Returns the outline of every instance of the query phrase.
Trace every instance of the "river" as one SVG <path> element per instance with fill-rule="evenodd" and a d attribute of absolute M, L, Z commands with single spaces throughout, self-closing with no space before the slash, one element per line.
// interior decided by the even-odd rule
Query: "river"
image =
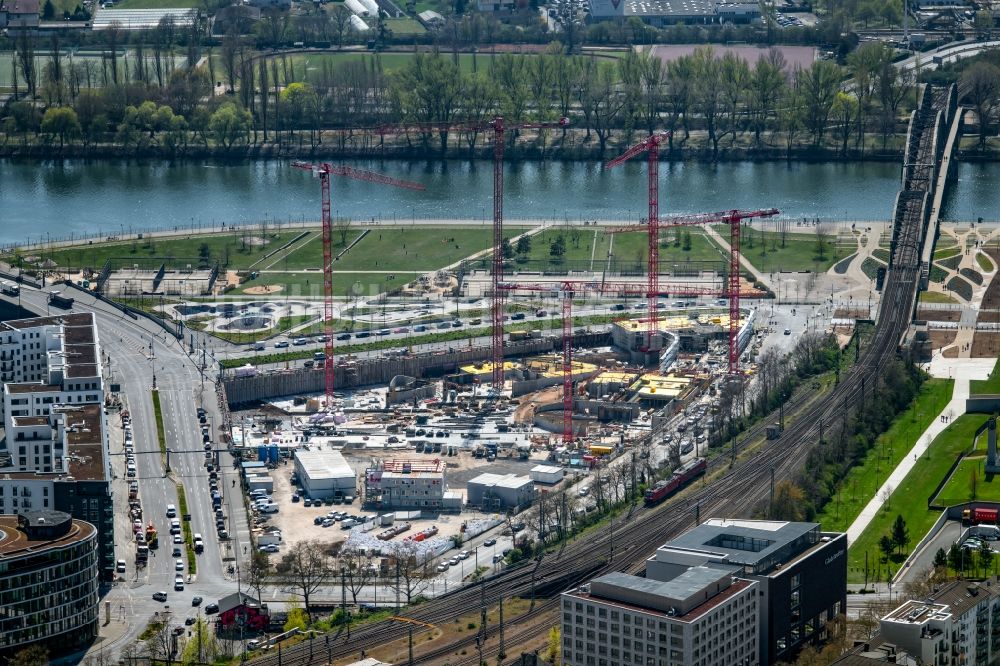
<path fill-rule="evenodd" d="M 212 227 L 225 223 L 317 219 L 319 215 L 319 182 L 284 161 L 266 160 L 235 164 L 194 161 L 179 162 L 90 160 L 36 161 L 1 159 L 0 164 L 0 244 L 98 233 L 108 235 L 135 230 L 196 226 Z M 740 208 L 777 207 L 788 216 L 859 220 L 888 219 L 899 183 L 900 165 L 893 163 L 724 162 L 716 164 L 694 162 L 661 165 L 661 215 Z M 340 178 L 333 182 L 333 214 L 354 218 L 409 221 L 414 218 L 483 219 L 491 215 L 492 165 L 488 162 L 371 160 L 351 162 L 353 166 L 424 184 L 426 191 L 413 191 Z M 637 219 L 645 216 L 646 182 L 644 162 L 637 161 L 609 171 L 594 162 L 523 162 L 506 166 L 505 218 L 586 219 Z M 995 219 L 1000 202 L 1000 164 L 961 164 L 958 181 L 943 210 L 945 220 Z"/>

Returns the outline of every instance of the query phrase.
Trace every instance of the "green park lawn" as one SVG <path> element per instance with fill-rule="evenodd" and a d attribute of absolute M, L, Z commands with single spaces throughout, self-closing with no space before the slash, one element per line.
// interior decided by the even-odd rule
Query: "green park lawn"
<path fill-rule="evenodd" d="M 761 231 L 755 228 L 751 233 L 743 232 L 741 239 L 741 252 L 744 258 L 762 273 L 789 272 L 824 272 L 839 261 L 855 253 L 857 249 L 855 245 L 843 245 L 838 243 L 836 234 L 823 234 L 824 255 L 821 259 L 818 255 L 818 243 L 816 234 L 786 233 L 785 246 L 782 247 L 780 234 L 773 231 Z M 724 239 L 729 240 L 729 227 L 724 225 L 715 225 L 715 229 Z"/>
<path fill-rule="evenodd" d="M 492 241 L 492 233 L 490 227 L 430 227 L 422 225 L 418 227 L 373 227 L 364 238 L 332 264 L 334 271 L 344 271 L 389 270 L 428 272 L 439 269 L 487 248 Z M 307 269 L 319 269 L 322 265 L 322 244 L 317 233 L 314 239 L 281 257 L 271 266 L 270 270 L 291 271 Z M 334 229 L 332 252 L 335 258 L 364 231 L 356 226 L 348 230 L 345 242 L 341 242 L 341 234 Z M 273 263 L 269 261 L 262 264 L 262 268 Z"/>
<path fill-rule="evenodd" d="M 987 256 L 982 253 L 976 253 L 976 260 L 982 270 L 987 273 L 993 271 L 993 263 Z"/>
<path fill-rule="evenodd" d="M 938 292 L 922 291 L 924 292 L 920 292 L 919 301 L 922 303 L 936 303 L 955 304 L 959 302 L 949 295 Z"/>
<path fill-rule="evenodd" d="M 995 394 L 1000 393 L 1000 360 L 995 365 L 989 376 L 986 380 L 970 380 L 970 395 L 987 394 Z"/>
<path fill-rule="evenodd" d="M 893 492 L 887 505 L 881 510 L 855 542 L 849 546 L 848 579 L 851 583 L 863 583 L 866 552 L 870 569 L 874 568 L 881 557 L 878 544 L 881 537 L 890 533 L 891 526 L 897 515 L 901 515 L 907 524 L 912 547 L 926 534 L 941 513 L 927 509 L 927 498 L 946 474 L 958 455 L 969 447 L 974 433 L 984 420 L 982 414 L 963 415 L 956 419 L 938 436 L 902 482 Z M 888 565 L 895 573 L 908 553 L 904 553 L 891 557 Z M 879 578 L 885 580 L 884 568 Z M 869 583 L 874 579 L 870 574 Z"/>
<path fill-rule="evenodd" d="M 933 257 L 934 260 L 939 260 L 958 255 L 962 250 L 958 247 L 949 247 L 947 248 L 939 248 L 935 250 Z"/>
<path fill-rule="evenodd" d="M 145 259 L 171 257 L 181 260 L 198 259 L 201 255 L 203 245 L 207 245 L 210 261 L 218 261 L 222 267 L 226 267 L 226 259 L 230 269 L 245 269 L 303 232 L 299 231 L 286 231 L 278 233 L 268 233 L 266 244 L 254 244 L 261 237 L 258 232 L 251 231 L 246 234 L 233 233 L 229 234 L 194 235 L 185 237 L 164 237 L 76 246 L 51 251 L 51 259 L 61 267 L 74 268 L 85 266 L 100 270 L 109 258 L 126 264 L 133 259 L 138 263 Z"/>
<path fill-rule="evenodd" d="M 281 291 L 271 295 L 273 299 L 280 300 L 286 298 L 323 298 L 323 277 L 320 270 L 307 273 L 286 273 L 282 272 L 262 273 L 255 279 L 246 281 L 232 293 L 246 295 L 246 290 L 254 286 L 277 285 L 282 287 Z M 418 274 L 412 272 L 380 273 L 333 272 L 333 294 L 338 297 L 346 296 L 349 291 L 362 297 L 373 296 L 399 287 L 416 278 Z"/>
<path fill-rule="evenodd" d="M 845 531 L 875 494 L 887 477 L 914 445 L 920 435 L 938 416 L 950 400 L 953 392 L 954 381 L 950 379 L 929 379 L 924 382 L 918 395 L 908 408 L 895 419 L 889 430 L 882 434 L 863 460 L 851 469 L 841 482 L 837 491 L 816 518 L 826 531 Z"/>
<path fill-rule="evenodd" d="M 985 457 L 984 453 L 980 455 L 971 456 L 964 459 L 936 499 L 936 503 L 946 507 L 974 500 L 1000 501 L 1000 479 L 996 475 L 984 473 Z M 979 452 L 985 448 L 985 436 L 977 443 Z M 987 415 L 980 415 L 980 426 L 985 419 Z M 973 481 L 975 485 L 975 493 L 973 493 Z"/>

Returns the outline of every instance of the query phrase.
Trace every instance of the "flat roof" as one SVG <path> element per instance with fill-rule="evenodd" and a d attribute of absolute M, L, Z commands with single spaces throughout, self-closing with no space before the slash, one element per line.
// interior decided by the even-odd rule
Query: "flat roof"
<path fill-rule="evenodd" d="M 48 417 L 42 416 L 13 416 L 12 421 L 15 426 L 48 425 L 49 423 Z"/>
<path fill-rule="evenodd" d="M 62 387 L 58 385 L 47 384 L 40 382 L 30 382 L 8 383 L 4 383 L 4 390 L 8 393 L 12 394 L 52 392 L 62 392 Z"/>
<path fill-rule="evenodd" d="M 46 551 L 51 549 L 64 547 L 91 537 L 96 532 L 96 528 L 90 523 L 74 519 L 68 533 L 51 540 L 31 540 L 24 532 L 20 530 L 17 515 L 0 515 L 0 560 L 17 558 Z"/>
<path fill-rule="evenodd" d="M 295 460 L 310 479 L 317 480 L 349 477 L 353 479 L 356 478 L 356 474 L 338 450 L 296 450 L 294 454 Z"/>
<path fill-rule="evenodd" d="M 78 480 L 105 480 L 105 470 L 102 405 L 96 403 L 79 405 L 61 405 L 53 412 L 64 415 L 67 448 L 65 457 L 67 473 Z"/>
<path fill-rule="evenodd" d="M 609 599 L 578 590 L 566 593 L 569 596 L 592 600 L 614 606 L 626 610 L 643 612 L 682 622 L 692 622 L 757 582 L 743 579 L 734 579 L 731 585 L 713 596 L 700 605 L 693 608 L 683 615 L 670 615 L 657 609 L 621 601 Z"/>
<path fill-rule="evenodd" d="M 665 601 L 667 606 L 673 606 L 677 602 L 683 602 L 713 583 L 731 576 L 730 570 L 708 566 L 697 566 L 689 568 L 668 581 L 663 581 L 635 576 L 619 572 L 612 572 L 591 581 L 593 595 L 593 582 L 613 588 L 621 588 L 640 593 L 651 601 L 655 598 Z"/>
<path fill-rule="evenodd" d="M 714 16 L 716 12 L 716 0 L 627 0 L 625 10 L 625 15 L 642 15 L 687 16 Z"/>
<path fill-rule="evenodd" d="M 93 326 L 93 317 L 92 313 L 71 313 L 71 314 L 10 320 L 3 322 L 4 326 L 14 329 L 23 329 L 47 326 L 52 326 L 62 324 L 66 326 Z"/>
<path fill-rule="evenodd" d="M 711 519 L 666 543 L 662 549 L 684 549 L 717 554 L 725 557 L 726 561 L 755 567 L 767 561 L 795 542 L 801 540 L 809 540 L 810 533 L 815 534 L 815 541 L 819 540 L 820 524 L 812 522 L 795 522 L 734 519 Z"/>

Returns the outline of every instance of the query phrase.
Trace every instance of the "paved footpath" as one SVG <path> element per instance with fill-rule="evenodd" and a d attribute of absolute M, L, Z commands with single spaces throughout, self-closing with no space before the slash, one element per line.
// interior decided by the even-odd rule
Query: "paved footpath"
<path fill-rule="evenodd" d="M 966 400 L 969 396 L 970 379 L 987 379 L 996 359 L 946 359 L 936 353 L 927 369 L 932 376 L 940 378 L 953 378 L 955 382 L 952 398 L 939 415 L 919 437 L 913 447 L 889 476 L 872 499 L 863 509 L 847 531 L 849 543 L 854 543 L 882 508 L 885 491 L 889 489 L 889 494 L 898 487 L 914 466 L 918 457 L 923 454 L 936 436 L 949 425 L 941 417 L 946 417 L 948 422 L 965 413 Z"/>

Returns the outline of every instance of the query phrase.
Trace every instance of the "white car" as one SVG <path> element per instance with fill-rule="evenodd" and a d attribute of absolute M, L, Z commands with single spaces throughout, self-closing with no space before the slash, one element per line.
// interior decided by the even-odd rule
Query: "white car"
<path fill-rule="evenodd" d="M 261 552 L 270 553 L 275 553 L 279 552 L 279 546 L 276 544 L 267 544 L 260 546 L 258 550 Z"/>
<path fill-rule="evenodd" d="M 184 563 L 182 559 L 176 559 L 175 562 L 175 571 L 183 571 L 184 569 Z"/>
<path fill-rule="evenodd" d="M 176 508 L 174 504 L 168 504 L 166 510 L 166 518 L 176 518 Z"/>
<path fill-rule="evenodd" d="M 176 575 L 174 582 L 174 587 L 175 591 L 184 591 L 184 578 L 180 575 Z"/>
<path fill-rule="evenodd" d="M 183 540 L 180 534 L 174 534 L 173 537 L 173 543 L 175 544 L 179 544 L 183 543 Z"/>
<path fill-rule="evenodd" d="M 466 560 L 470 557 L 470 553 L 468 550 L 464 550 L 459 553 L 458 557 L 462 560 Z"/>
<path fill-rule="evenodd" d="M 438 565 L 437 564 L 436 570 L 439 572 L 443 572 L 447 571 L 449 567 L 449 563 L 447 562 L 443 562 Z"/>

